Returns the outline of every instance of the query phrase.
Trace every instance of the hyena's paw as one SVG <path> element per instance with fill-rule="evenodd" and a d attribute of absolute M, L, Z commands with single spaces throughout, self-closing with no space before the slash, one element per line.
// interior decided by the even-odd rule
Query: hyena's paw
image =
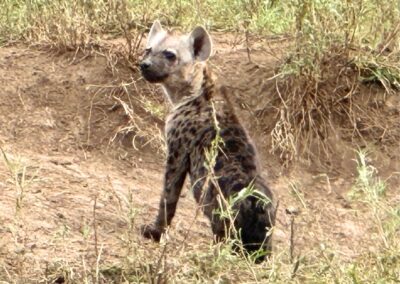
<path fill-rule="evenodd" d="M 141 234 L 146 238 L 151 239 L 157 242 L 159 242 L 161 238 L 163 231 L 162 229 L 158 228 L 153 224 L 146 224 L 141 227 Z"/>

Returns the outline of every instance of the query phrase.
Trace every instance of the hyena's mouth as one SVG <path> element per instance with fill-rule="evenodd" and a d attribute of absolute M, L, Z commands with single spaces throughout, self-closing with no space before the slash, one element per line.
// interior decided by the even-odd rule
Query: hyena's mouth
<path fill-rule="evenodd" d="M 160 73 L 162 74 L 149 70 L 142 70 L 141 72 L 143 77 L 149 82 L 152 83 L 160 83 L 164 81 L 168 76 L 168 74 L 164 73 Z"/>

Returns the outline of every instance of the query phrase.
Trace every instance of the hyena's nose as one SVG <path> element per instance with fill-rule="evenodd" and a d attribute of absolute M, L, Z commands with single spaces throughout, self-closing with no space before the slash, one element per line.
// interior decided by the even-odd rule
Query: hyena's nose
<path fill-rule="evenodd" d="M 143 61 L 139 64 L 141 71 L 145 71 L 145 70 L 149 69 L 149 68 L 151 65 L 149 62 Z"/>

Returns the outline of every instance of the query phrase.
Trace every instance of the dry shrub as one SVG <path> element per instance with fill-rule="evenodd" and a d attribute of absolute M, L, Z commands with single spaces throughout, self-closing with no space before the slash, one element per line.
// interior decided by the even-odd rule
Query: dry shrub
<path fill-rule="evenodd" d="M 106 130 L 111 143 L 118 141 L 124 144 L 129 143 L 134 149 L 139 150 L 144 147 L 149 146 L 158 152 L 164 152 L 164 142 L 161 130 L 164 123 L 163 120 L 165 110 L 155 89 L 150 86 L 146 88 L 137 84 L 144 84 L 138 79 L 131 78 L 128 82 L 123 80 L 121 74 L 118 74 L 119 78 L 112 82 L 106 85 L 94 86 L 90 88 L 93 93 L 92 97 L 92 101 L 89 112 L 89 121 L 96 121 L 98 113 L 95 108 L 96 104 L 100 104 L 108 106 L 105 111 L 109 113 L 115 112 L 118 117 L 123 118 L 115 120 L 120 122 L 116 125 L 114 119 L 110 119 L 109 123 L 115 131 Z M 90 144 L 90 140 L 96 139 L 99 134 L 95 133 L 96 129 L 89 129 L 88 134 L 88 144 Z"/>
<path fill-rule="evenodd" d="M 388 107 L 386 103 L 386 97 L 399 95 L 386 77 L 382 77 L 383 83 L 386 90 L 375 84 L 364 84 L 361 77 L 366 71 L 359 68 L 352 60 L 346 49 L 334 45 L 324 53 L 318 65 L 319 69 L 318 77 L 305 68 L 301 72 L 284 76 L 278 79 L 276 83 L 276 99 L 274 103 L 278 110 L 275 127 L 272 131 L 272 151 L 280 153 L 281 157 L 288 161 L 299 158 L 311 161 L 329 160 L 332 154 L 336 152 L 336 144 L 338 135 L 346 140 L 355 142 L 359 145 L 365 145 L 369 143 L 382 143 L 382 145 L 392 145 L 400 140 L 400 119 L 398 109 Z"/>
<path fill-rule="evenodd" d="M 326 3 L 322 1 L 305 1 L 300 1 L 296 18 L 296 38 L 292 49 L 276 76 L 276 89 L 274 105 L 277 110 L 275 125 L 271 133 L 272 139 L 272 151 L 278 153 L 287 162 L 296 159 L 316 162 L 325 161 L 330 162 L 333 153 L 337 152 L 337 137 L 356 142 L 359 147 L 371 143 L 379 143 L 383 146 L 394 143 L 400 138 L 399 111 L 394 108 L 387 107 L 386 101 L 389 96 L 399 96 L 400 68 L 400 55 L 397 42 L 400 34 L 399 24 L 394 19 L 400 10 L 391 10 L 394 2 L 390 1 L 381 7 L 376 8 L 377 3 L 356 1 L 352 3 L 342 4 L 338 2 Z M 373 20 L 381 20 L 381 25 L 373 25 Z M 379 13 L 386 10 L 386 19 Z"/>
<path fill-rule="evenodd" d="M 132 146 L 137 150 L 139 149 L 137 145 L 144 147 L 149 144 L 154 149 L 160 152 L 165 152 L 163 135 L 160 127 L 163 125 L 164 110 L 155 99 L 150 97 L 142 92 L 137 92 L 134 96 L 130 95 L 126 88 L 123 88 L 129 102 L 124 101 L 124 99 L 119 96 L 114 95 L 113 97 L 122 107 L 128 119 L 125 125 L 121 125 L 115 134 L 111 141 L 113 141 L 120 135 L 126 136 L 127 135 L 132 137 Z"/>
<path fill-rule="evenodd" d="M 324 154 L 326 157 L 331 151 L 326 141 L 334 127 L 332 124 L 334 113 L 331 111 L 335 108 L 337 113 L 344 113 L 349 116 L 348 100 L 344 99 L 350 92 L 354 92 L 354 76 L 349 77 L 349 67 L 347 67 L 345 55 L 328 52 L 321 59 L 318 67 L 322 67 L 317 78 L 313 72 L 315 70 L 308 70 L 304 68 L 299 72 L 285 76 L 277 81 L 276 91 L 278 95 L 279 100 L 275 101 L 279 110 L 279 116 L 276 124 L 272 132 L 273 151 L 280 151 L 281 157 L 287 160 L 291 160 L 297 156 L 308 156 L 312 154 L 317 155 Z M 310 151 L 313 146 L 317 147 Z"/>

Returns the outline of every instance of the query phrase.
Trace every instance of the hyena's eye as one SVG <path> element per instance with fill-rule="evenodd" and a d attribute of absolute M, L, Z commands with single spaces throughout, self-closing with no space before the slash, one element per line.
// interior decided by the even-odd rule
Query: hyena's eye
<path fill-rule="evenodd" d="M 176 56 L 173 52 L 166 50 L 162 52 L 164 53 L 163 54 L 167 59 L 172 61 L 176 59 Z"/>

